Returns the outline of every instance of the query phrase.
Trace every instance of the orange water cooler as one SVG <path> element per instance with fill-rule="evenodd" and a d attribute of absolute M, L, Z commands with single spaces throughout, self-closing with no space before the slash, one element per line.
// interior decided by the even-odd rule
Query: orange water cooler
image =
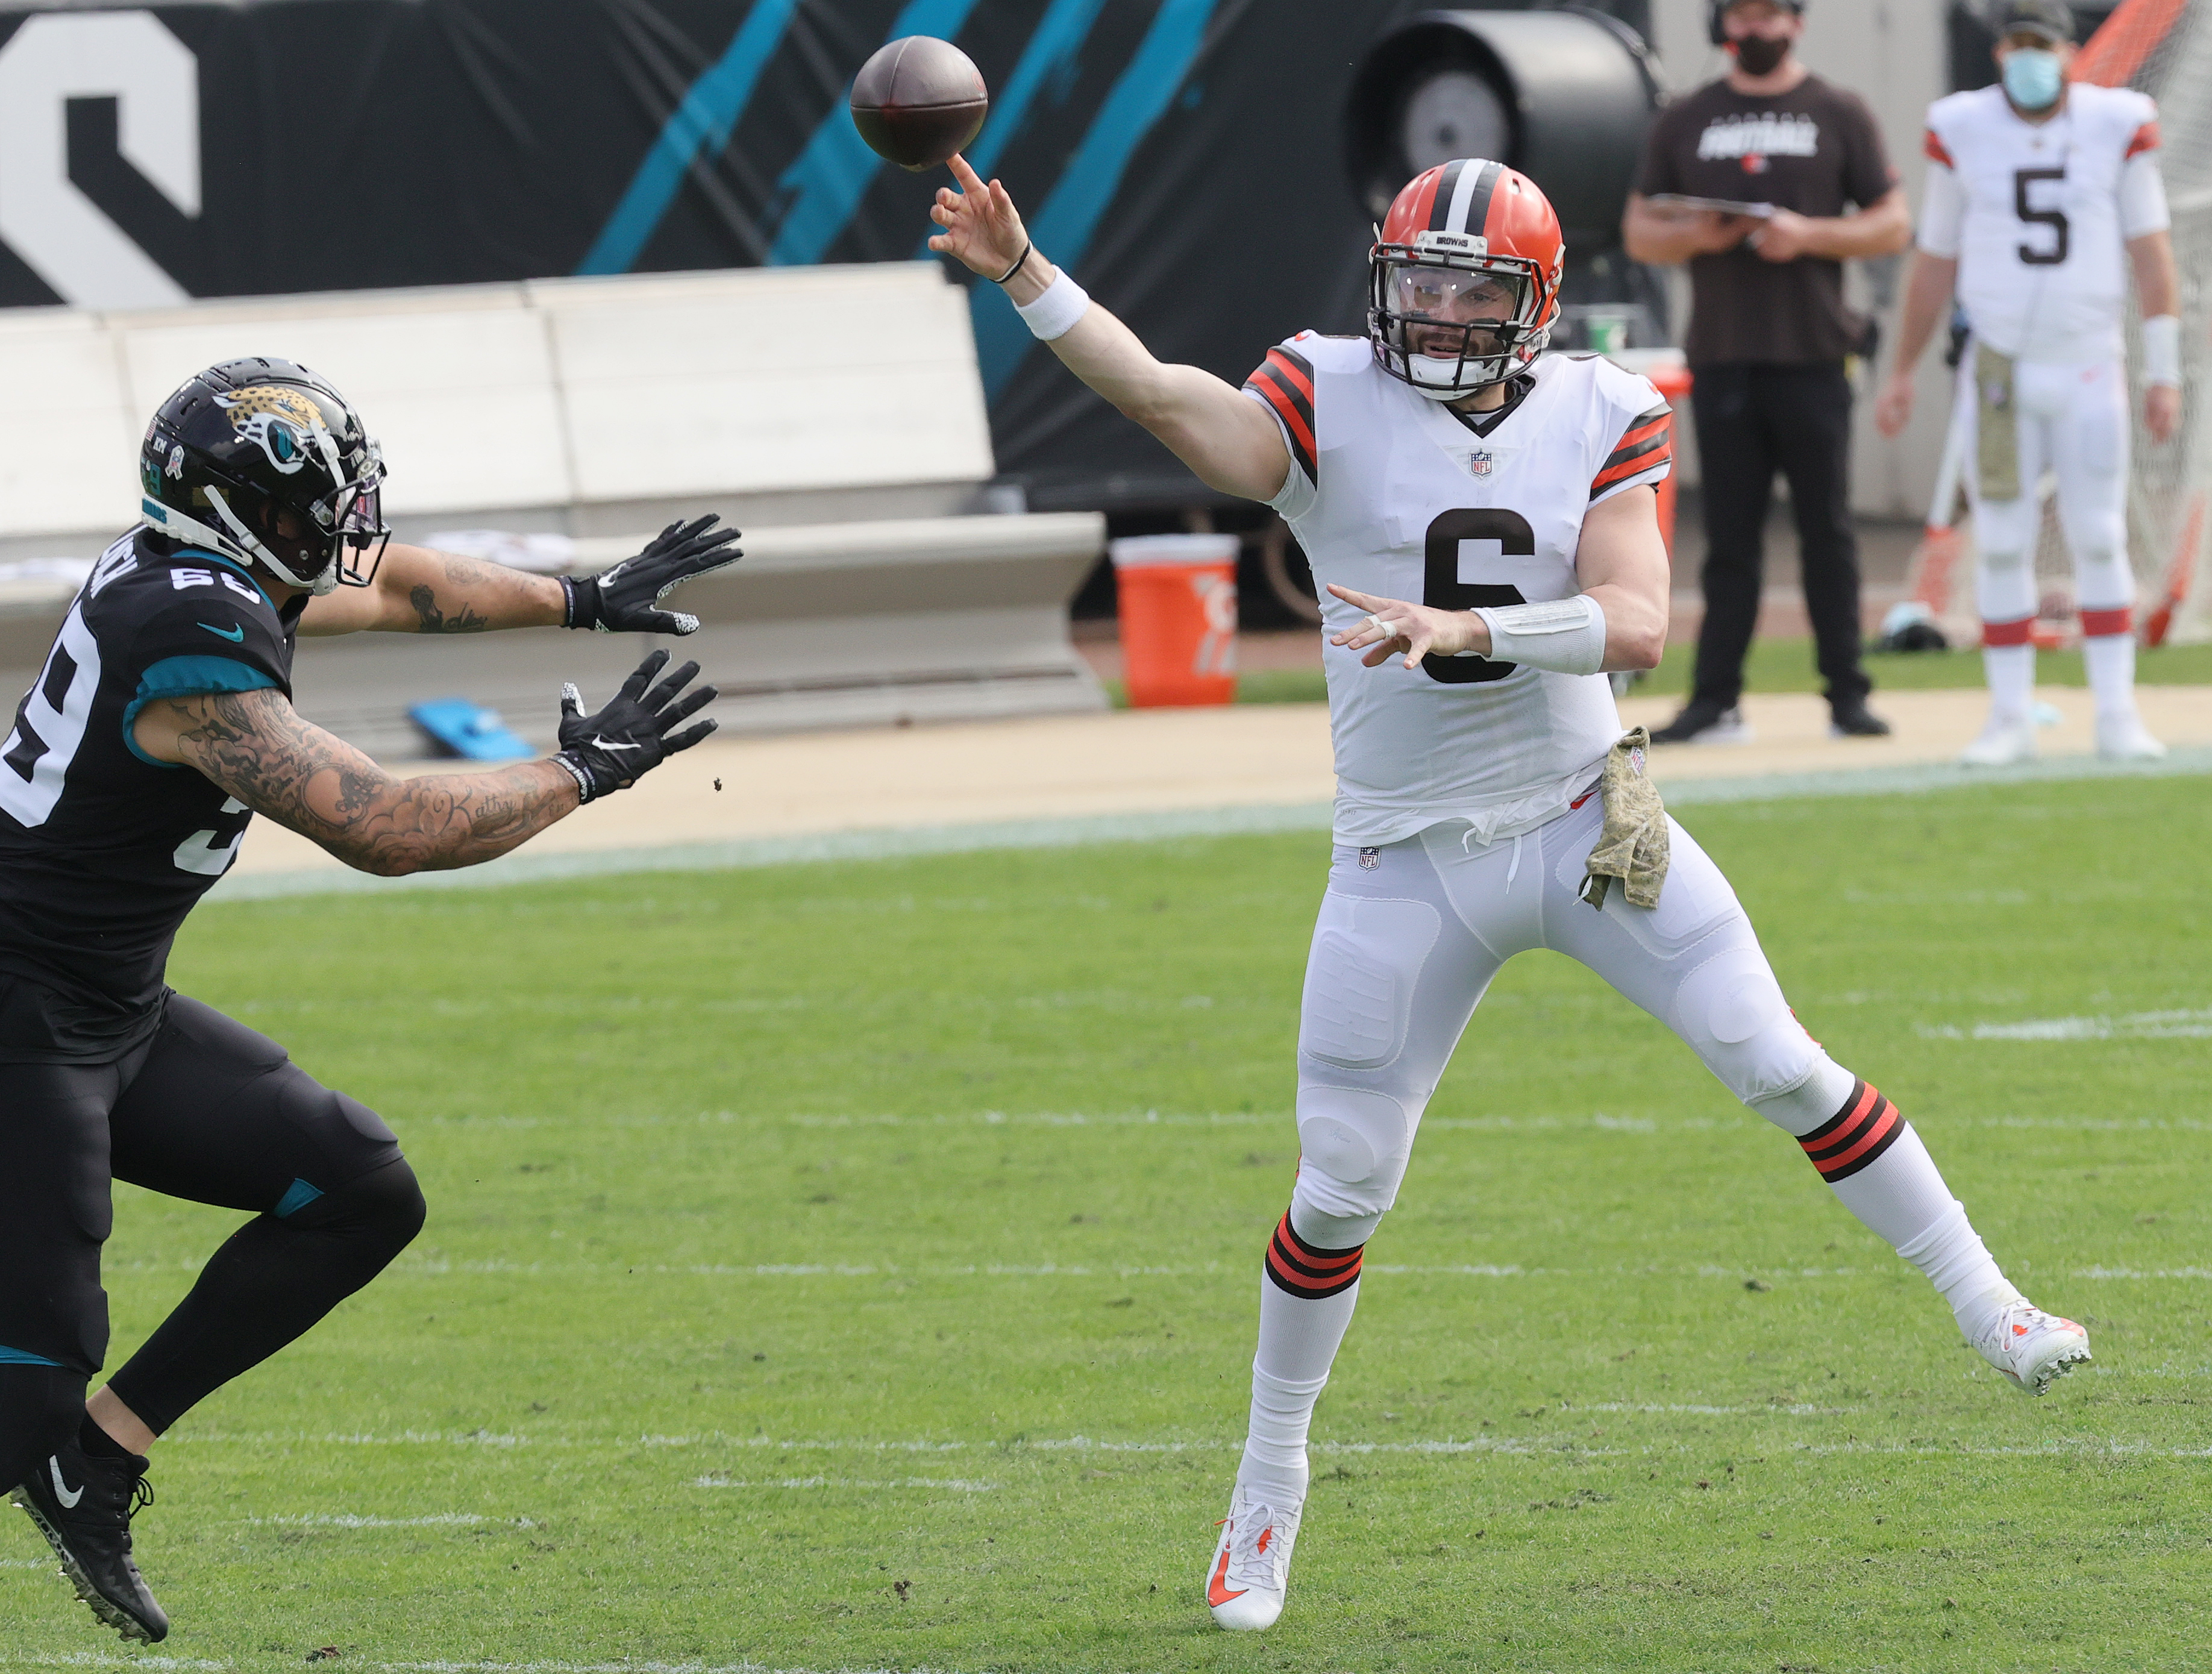
<path fill-rule="evenodd" d="M 1128 702 L 1132 707 L 1192 706 L 1233 703 L 1236 692 L 1237 558 L 1241 541 L 1231 534 L 1136 536 L 1112 540 L 1109 548 L 1116 578 L 1120 632 Z"/>

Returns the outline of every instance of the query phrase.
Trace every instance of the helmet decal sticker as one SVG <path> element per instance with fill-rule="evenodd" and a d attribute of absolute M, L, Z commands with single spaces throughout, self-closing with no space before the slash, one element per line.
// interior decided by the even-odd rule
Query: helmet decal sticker
<path fill-rule="evenodd" d="M 299 472 L 307 463 L 307 438 L 314 438 L 318 451 L 329 457 L 336 451 L 315 402 L 296 389 L 274 384 L 244 387 L 230 396 L 216 395 L 217 404 L 226 411 L 234 429 L 245 438 L 258 444 L 277 470 L 288 475 Z"/>

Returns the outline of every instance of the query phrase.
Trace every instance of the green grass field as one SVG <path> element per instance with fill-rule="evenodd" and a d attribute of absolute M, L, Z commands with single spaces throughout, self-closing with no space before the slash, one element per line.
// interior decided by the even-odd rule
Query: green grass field
<path fill-rule="evenodd" d="M 1984 684 L 1979 652 L 1971 649 L 1926 654 L 1869 654 L 1863 660 L 1877 691 L 1978 688 Z M 1755 640 L 1746 662 L 1746 690 L 1758 694 L 1823 691 L 1808 639 Z M 2145 685 L 2212 685 L 2212 644 L 2191 644 L 2142 650 L 2138 660 L 2138 680 Z M 1323 701 L 1327 696 L 1324 679 L 1319 667 L 1250 671 L 1239 678 L 1238 702 L 1273 703 Z M 1668 647 L 1661 665 L 1636 686 L 1637 695 L 1687 695 L 1693 674 L 1694 645 L 1680 643 Z M 2039 654 L 2037 679 L 2045 684 L 2080 688 L 2087 685 L 2079 649 Z M 1119 684 L 1110 685 L 1121 703 Z"/>
<path fill-rule="evenodd" d="M 1685 819 L 1737 881 L 1802 1018 L 1913 1117 L 2001 1259 L 2040 1301 L 2090 1322 L 2099 1364 L 2032 1403 L 1981 1367 L 1923 1281 L 1845 1215 L 1788 1140 L 1736 1106 L 1668 1034 L 1562 959 L 1531 955 L 1507 969 L 1434 1100 L 1400 1208 L 1371 1244 L 1363 1307 L 1316 1422 L 1316 1483 L 1284 1622 L 1264 1637 L 1212 1630 L 1198 1589 L 1240 1440 L 1261 1245 L 1291 1188 L 1293 1012 L 1326 850 L 1320 836 L 1229 838 L 215 906 L 192 921 L 172 974 L 389 1116 L 426 1180 L 432 1220 L 418 1245 L 307 1340 L 195 1410 L 161 1449 L 139 1550 L 176 1623 L 164 1667 L 277 1671 L 336 1647 L 339 1669 L 638 1665 L 964 1671 L 2184 1671 L 2212 1657 L 2209 1221 L 2212 886 L 2202 864 L 2206 782 L 2178 778 L 1989 787 L 1934 795 L 1691 807 Z M 121 1190 L 108 1281 L 125 1350 L 175 1299 L 235 1217 Z M 0 1667 L 129 1661 L 54 1577 L 30 1525 L 11 1512 L 0 1550 Z"/>

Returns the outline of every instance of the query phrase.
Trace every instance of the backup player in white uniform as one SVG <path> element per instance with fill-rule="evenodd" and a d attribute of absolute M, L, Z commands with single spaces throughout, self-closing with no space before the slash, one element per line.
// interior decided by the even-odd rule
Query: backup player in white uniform
<path fill-rule="evenodd" d="M 1009 197 L 953 159 L 963 192 L 939 192 L 933 245 L 999 283 L 1071 370 L 1159 437 L 1212 486 L 1278 507 L 1327 586 L 1328 669 L 1339 782 L 1334 859 L 1308 963 L 1297 1064 L 1300 1166 L 1291 1201 L 1266 1252 L 1248 1444 L 1206 1575 L 1208 1604 L 1222 1627 L 1265 1628 L 1281 1611 L 1308 1480 L 1307 1427 L 1358 1298 L 1362 1247 L 1395 1199 L 1425 1105 L 1487 983 L 1514 953 L 1546 947 L 1577 958 L 1677 1032 L 1730 1090 L 1798 1141 L 1848 1208 L 1937 1284 L 1973 1345 L 2032 1392 L 2088 1354 L 2082 1328 L 2037 1310 L 2005 1281 L 1908 1123 L 1878 1092 L 1831 1061 L 1796 1021 L 1728 881 L 1681 828 L 1665 823 L 1673 860 L 1654 907 L 1606 888 L 1596 910 L 1580 894 L 1605 816 L 1600 772 L 1633 776 L 1605 670 L 1656 665 L 1666 635 L 1668 570 L 1650 488 L 1669 469 L 1669 411 L 1650 382 L 1594 357 L 1538 358 L 1556 313 L 1563 253 L 1557 217 L 1532 181 L 1494 162 L 1462 159 L 1425 172 L 1399 195 L 1374 249 L 1370 338 L 1296 337 L 1270 352 L 1241 393 L 1199 368 L 1157 362 L 1129 330 L 1033 250 Z"/>
<path fill-rule="evenodd" d="M 1992 709 L 1985 731 L 1963 756 L 1969 764 L 2004 764 L 2036 754 L 2030 709 L 2038 607 L 2034 559 L 2041 518 L 2038 486 L 2046 469 L 2055 474 L 2059 514 L 2072 557 L 2100 753 L 2113 759 L 2156 759 L 2166 752 L 2141 724 L 2133 697 L 2135 582 L 2127 550 L 2126 500 L 2130 429 L 2122 323 L 2132 265 L 2144 319 L 2146 429 L 2163 441 L 2178 422 L 2180 376 L 2177 282 L 2158 160 L 2156 108 L 2147 94 L 2065 80 L 2073 50 L 2070 14 L 2053 0 L 2021 0 L 2000 17 L 2000 83 L 1938 100 L 1928 113 L 1925 195 L 1895 368 L 1877 407 L 1878 423 L 1894 435 L 1911 416 L 1912 366 L 1956 294 L 1973 331 L 1954 421 L 1962 428 L 1978 553 L 1977 594 Z"/>

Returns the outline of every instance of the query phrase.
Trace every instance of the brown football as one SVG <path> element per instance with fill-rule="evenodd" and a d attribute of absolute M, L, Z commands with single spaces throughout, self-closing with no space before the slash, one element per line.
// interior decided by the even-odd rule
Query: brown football
<path fill-rule="evenodd" d="M 988 94 L 979 70 L 960 48 L 934 37 L 915 35 L 888 42 L 868 59 L 855 79 L 850 97 L 852 118 L 860 136 L 878 155 L 911 172 L 920 172 L 945 162 L 974 139 L 988 112 Z"/>

